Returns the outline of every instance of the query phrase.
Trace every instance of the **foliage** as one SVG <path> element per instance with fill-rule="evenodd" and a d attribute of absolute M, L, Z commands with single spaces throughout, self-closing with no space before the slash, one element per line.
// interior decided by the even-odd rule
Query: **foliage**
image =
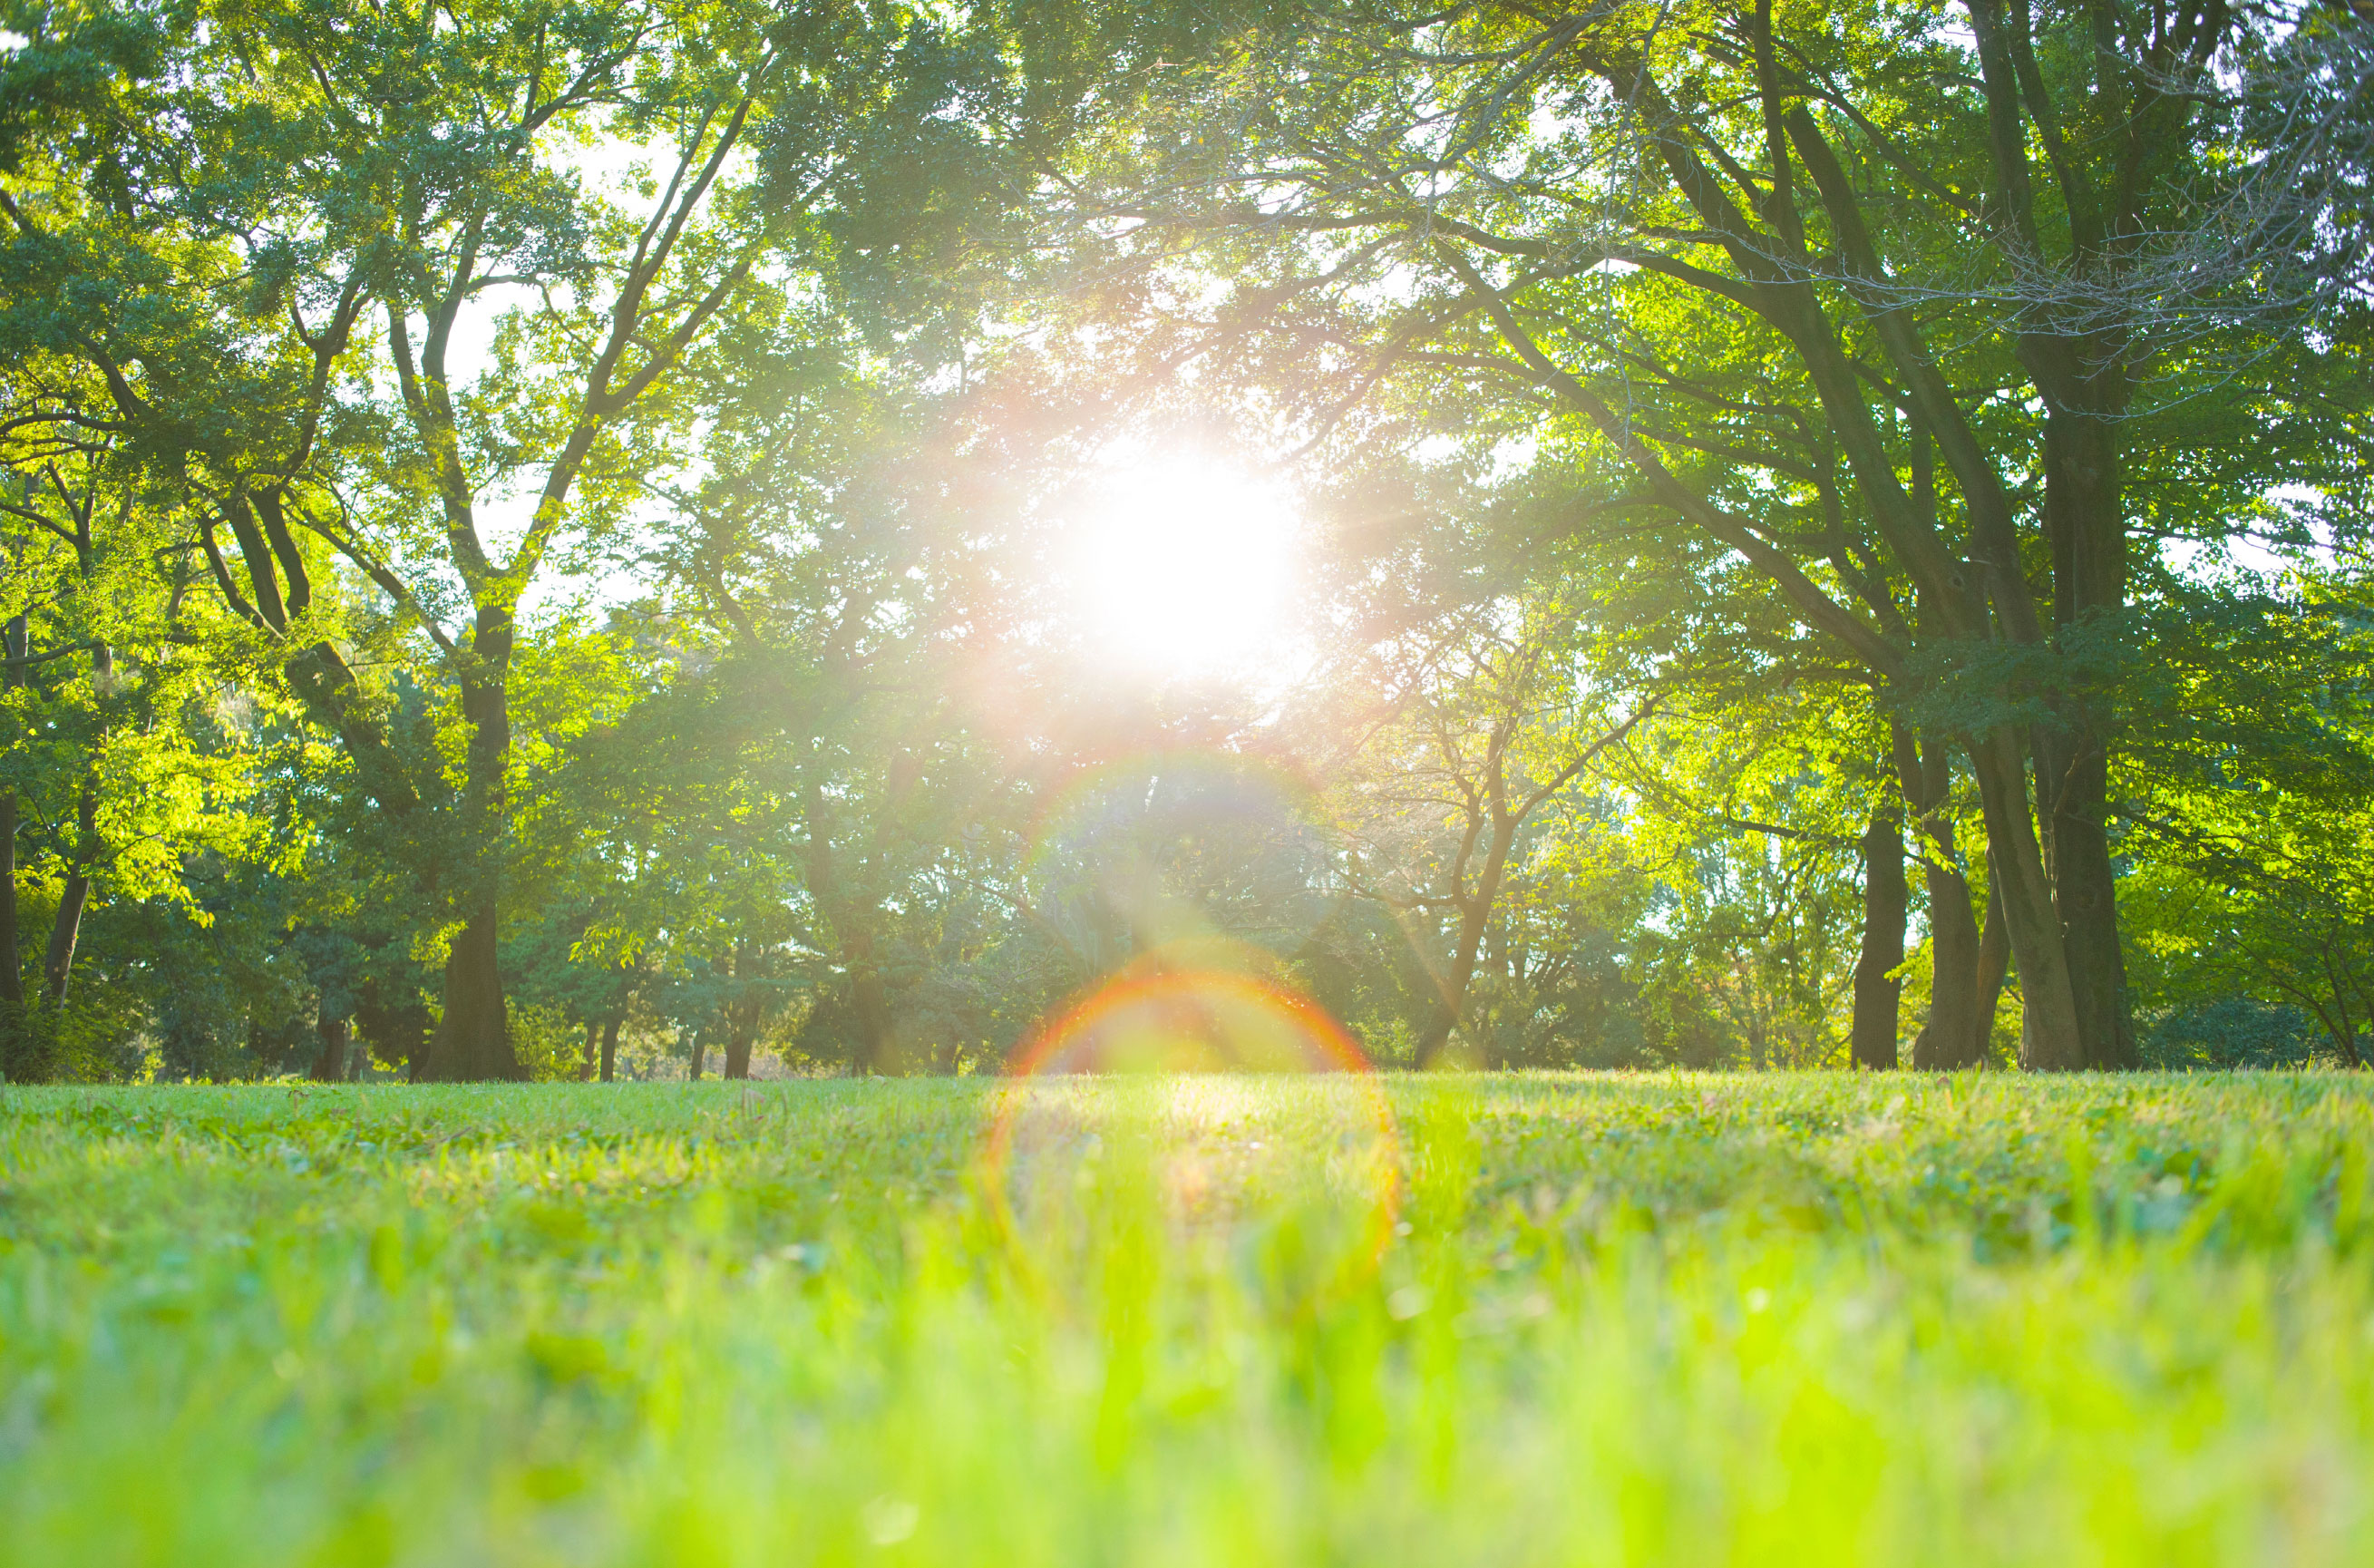
<path fill-rule="evenodd" d="M 2152 1067 L 2163 1069 L 2298 1068 L 2310 1065 L 2319 1038 L 2309 1014 L 2298 1007 L 2263 1004 L 2243 996 L 2224 996 L 2206 1003 L 2172 1009 L 2149 1023 L 2143 1046 Z"/>
<path fill-rule="evenodd" d="M 2336 7 L 1966 6 L 1616 4 L 1547 20 L 1522 6 L 1332 0 L 1192 6 L 852 5 L 818 12 L 637 0 L 358 12 L 335 0 L 194 4 L 0 17 L 0 615 L 25 641 L 0 684 L 2 1066 L 11 1079 L 565 1077 L 623 1047 L 639 1071 L 964 1072 L 997 1066 L 1066 997 L 1155 961 L 1207 963 L 1312 994 L 1381 1061 L 1623 1067 L 2016 1060 L 2034 1067 L 2274 1059 L 2219 1020 L 2311 1018 L 2314 1053 L 2359 1061 L 2374 1010 L 2365 676 L 2367 26 Z M 1100 656 L 1065 580 L 1069 501 L 1123 452 L 1264 473 L 1303 501 L 1302 597 L 1255 680 L 1122 670 Z"/>

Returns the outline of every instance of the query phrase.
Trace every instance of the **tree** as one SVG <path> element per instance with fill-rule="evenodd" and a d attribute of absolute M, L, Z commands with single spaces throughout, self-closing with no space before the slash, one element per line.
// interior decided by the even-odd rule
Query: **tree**
<path fill-rule="evenodd" d="M 2117 793 L 2140 864 L 2133 880 L 2143 914 L 2134 940 L 2167 1004 L 2195 1004 L 2225 993 L 2298 1008 L 2315 1020 L 2342 1063 L 2365 1065 L 2364 1032 L 2374 1022 L 2374 883 L 2368 875 L 2374 827 L 2366 804 L 2374 788 L 2374 675 L 2363 624 L 2363 582 L 2333 571 L 2295 574 L 2274 590 L 2229 581 L 2215 604 L 2201 604 L 2157 641 L 2165 653 L 2136 704 L 2135 739 Z"/>
<path fill-rule="evenodd" d="M 421 877 L 450 931 L 442 1020 L 420 1071 L 429 1079 L 511 1076 L 499 949 L 511 802 L 511 684 L 523 605 L 567 551 L 617 531 L 643 478 L 685 460 L 678 387 L 688 358 L 765 277 L 782 286 L 851 200 L 855 170 L 952 134 L 934 115 L 958 101 L 971 61 L 923 17 L 885 6 L 794 18 L 744 6 L 616 0 L 374 12 L 292 0 L 267 6 L 98 18 L 33 38 L 13 64 L 51 95 L 43 112 L 9 121 L 9 332 L 101 381 L 105 396 L 89 400 L 62 382 L 26 384 L 9 411 L 11 430 L 120 430 L 176 483 L 223 600 L 283 649 L 283 671 L 313 718 L 340 735 L 361 791 L 417 834 Z M 459 763 L 405 757 L 389 731 L 385 699 L 350 668 L 313 587 L 333 559 L 374 585 L 403 622 L 463 732 Z M 581 150 L 596 139 L 638 150 L 620 194 L 604 193 Z"/>
<path fill-rule="evenodd" d="M 2216 51 L 2250 24 L 2221 6 L 2036 10 L 2004 0 L 1975 10 L 1970 36 L 1897 7 L 1604 6 L 1568 16 L 1486 4 L 1443 13 L 1375 5 L 1311 7 L 1158 101 L 1083 205 L 1124 234 L 1111 247 L 1159 268 L 1188 244 L 1235 283 L 1220 306 L 1164 336 L 1163 354 L 1239 365 L 1293 390 L 1317 430 L 1380 395 L 1529 408 L 1542 440 L 1593 439 L 1634 477 L 1633 506 L 1659 511 L 1763 575 L 1805 627 L 1866 668 L 1921 735 L 1970 757 L 2024 996 L 2031 1067 L 2132 1063 L 2106 813 L 2117 691 L 2077 672 L 2094 626 L 2124 611 L 2135 502 L 2186 450 L 2183 395 L 2240 376 L 2251 348 L 2101 311 L 2145 262 L 2147 237 L 2183 230 L 2215 199 L 2235 119 L 2200 107 Z M 2227 445 L 2218 483 L 2251 489 L 2318 471 L 2312 435 Z"/>
<path fill-rule="evenodd" d="M 1521 860 L 1521 839 L 1540 811 L 1585 777 L 1604 751 L 1621 743 L 1659 707 L 1661 699 L 1593 681 L 1577 634 L 1575 611 L 1550 591 L 1492 598 L 1449 621 L 1380 650 L 1381 717 L 1358 723 L 1362 742 L 1343 765 L 1341 816 L 1349 837 L 1356 886 L 1427 929 L 1448 921 L 1447 950 L 1435 961 L 1439 1000 L 1417 1035 L 1416 1065 L 1432 1065 L 1463 1021 L 1484 942 Z"/>
<path fill-rule="evenodd" d="M 147 492 L 148 475 L 121 440 L 48 433 L 28 445 L 37 466 L 0 505 L 0 543 L 10 566 L 0 595 L 6 654 L 0 745 L 0 1070 L 18 1082 L 103 1070 L 104 1053 L 83 1043 L 73 986 L 92 910 L 111 900 L 156 901 L 202 923 L 212 917 L 196 890 L 196 858 L 289 867 L 304 854 L 305 833 L 272 833 L 270 790 L 259 753 L 271 706 L 250 701 L 241 639 L 194 595 L 198 570 Z M 21 918 L 29 891 L 48 919 L 30 996 L 27 994 Z"/>

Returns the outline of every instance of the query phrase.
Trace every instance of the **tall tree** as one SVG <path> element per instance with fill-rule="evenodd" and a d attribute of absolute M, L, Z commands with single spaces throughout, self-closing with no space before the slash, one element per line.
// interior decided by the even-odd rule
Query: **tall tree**
<path fill-rule="evenodd" d="M 1871 671 L 1923 739 L 1966 751 L 1979 784 L 2006 929 L 2019 962 L 2031 1067 L 2123 1066 L 2132 1062 L 2104 796 L 2117 695 L 2082 672 L 2126 604 L 2138 476 L 2155 480 L 2188 446 L 2184 395 L 2246 374 L 2216 341 L 2216 310 L 2140 309 L 2161 235 L 2180 234 L 2214 201 L 2236 119 L 2212 79 L 2218 50 L 2253 22 L 2219 4 L 2038 10 L 1997 0 L 1961 34 L 1933 15 L 1882 4 L 1789 13 L 1764 4 L 1589 7 L 1317 6 L 1251 43 L 1226 69 L 1159 99 L 1089 202 L 1140 265 L 1169 268 L 1182 242 L 1241 280 L 1218 307 L 1161 337 L 1165 356 L 1239 362 L 1292 389 L 1321 426 L 1379 390 L 1531 407 L 1549 440 L 1581 427 L 1633 476 L 1633 499 L 1760 572 L 1804 625 Z M 2241 394 L 2277 430 L 2206 480 L 2249 494 L 2309 469 L 2263 378 Z"/>
<path fill-rule="evenodd" d="M 65 19 L 19 50 L 9 75 L 45 85 L 46 112 L 6 120 L 8 332 L 100 378 L 101 399 L 59 383 L 24 386 L 8 428 L 120 430 L 182 487 L 187 515 L 223 599 L 282 650 L 284 673 L 314 718 L 341 737 L 360 790 L 416 836 L 419 873 L 451 934 L 441 1021 L 419 1070 L 429 1079 L 511 1077 L 499 953 L 512 783 L 511 686 L 523 607 L 567 551 L 620 528 L 641 479 L 684 460 L 679 385 L 688 356 L 846 200 L 850 170 L 939 124 L 971 64 L 921 15 L 887 4 L 790 15 L 758 6 L 631 0 L 358 10 L 335 0 L 283 3 Z M 372 584 L 404 623 L 464 737 L 458 765 L 408 753 L 391 731 L 385 696 L 350 667 L 314 588 L 333 560 Z M 633 149 L 624 179 L 605 179 L 589 145 Z"/>

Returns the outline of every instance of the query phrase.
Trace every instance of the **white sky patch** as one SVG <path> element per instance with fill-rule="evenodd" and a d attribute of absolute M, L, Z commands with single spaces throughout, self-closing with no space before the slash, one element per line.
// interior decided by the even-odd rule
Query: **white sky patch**
<path fill-rule="evenodd" d="M 2271 548 L 2251 537 L 2239 535 L 2215 540 L 2167 539 L 2160 542 L 2161 559 L 2178 574 L 2203 580 L 2236 570 L 2271 580 L 2286 577 L 2301 564 L 2298 556 Z M 2315 540 L 2305 548 L 2305 555 L 2314 570 L 2338 571 L 2341 554 L 2327 530 L 2310 519 L 2308 525 Z M 2265 493 L 2268 501 L 2290 509 L 2310 510 L 2326 498 L 2311 486 L 2291 483 L 2275 487 Z"/>
<path fill-rule="evenodd" d="M 538 140 L 540 161 L 578 174 L 589 194 L 608 201 L 638 220 L 648 217 L 663 193 L 681 150 L 671 138 L 660 135 L 642 144 L 600 135 L 582 142 L 558 131 Z M 474 387 L 494 368 L 495 342 L 507 313 L 545 310 L 546 295 L 531 286 L 503 285 L 487 289 L 466 304 L 457 317 L 445 357 L 448 381 L 458 394 Z M 479 472 L 474 507 L 478 531 L 491 556 L 507 560 L 526 535 L 548 473 L 543 465 L 532 465 L 509 472 Z M 523 614 L 562 606 L 590 595 L 594 602 L 610 602 L 632 595 L 633 582 L 612 572 L 593 583 L 568 580 L 548 568 L 531 584 L 520 605 Z M 740 148 L 718 181 L 719 190 L 747 175 L 750 154 Z M 550 292 L 551 307 L 566 312 L 576 302 L 568 288 L 556 286 Z M 415 316 L 416 348 L 426 328 Z M 582 390 L 573 380 L 567 390 Z"/>
<path fill-rule="evenodd" d="M 2167 539 L 2160 544 L 2162 558 L 2178 575 L 2206 579 L 2235 569 L 2263 577 L 2283 577 L 2290 569 L 2289 563 L 2281 556 L 2248 537 L 2236 537 L 2215 541 Z"/>

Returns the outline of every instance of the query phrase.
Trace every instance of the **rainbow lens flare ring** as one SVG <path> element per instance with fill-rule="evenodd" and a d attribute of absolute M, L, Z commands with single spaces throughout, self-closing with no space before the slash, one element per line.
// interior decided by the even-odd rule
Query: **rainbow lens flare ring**
<path fill-rule="evenodd" d="M 1272 1313 L 1307 1317 L 1369 1286 L 1393 1240 L 1403 1204 L 1399 1132 L 1381 1081 L 1357 1043 L 1322 1007 L 1274 979 L 1230 970 L 1146 965 L 1088 990 L 1052 1014 L 1018 1049 L 992 1109 L 978 1164 L 979 1192 L 1019 1280 L 1053 1311 L 1069 1313 L 1064 1262 L 1111 1239 L 1082 1236 L 1075 1193 L 1093 1180 L 1104 1118 L 1155 1104 L 1165 1115 L 1146 1141 L 1148 1195 L 1162 1223 L 1227 1245 L 1240 1216 L 1276 1207 L 1253 1196 L 1266 1187 L 1291 1186 L 1304 1200 L 1300 1212 L 1316 1222 L 1297 1242 L 1295 1267 L 1263 1270 L 1263 1297 Z M 1315 1138 L 1262 1121 L 1263 1108 L 1324 1119 L 1333 1136 Z"/>

